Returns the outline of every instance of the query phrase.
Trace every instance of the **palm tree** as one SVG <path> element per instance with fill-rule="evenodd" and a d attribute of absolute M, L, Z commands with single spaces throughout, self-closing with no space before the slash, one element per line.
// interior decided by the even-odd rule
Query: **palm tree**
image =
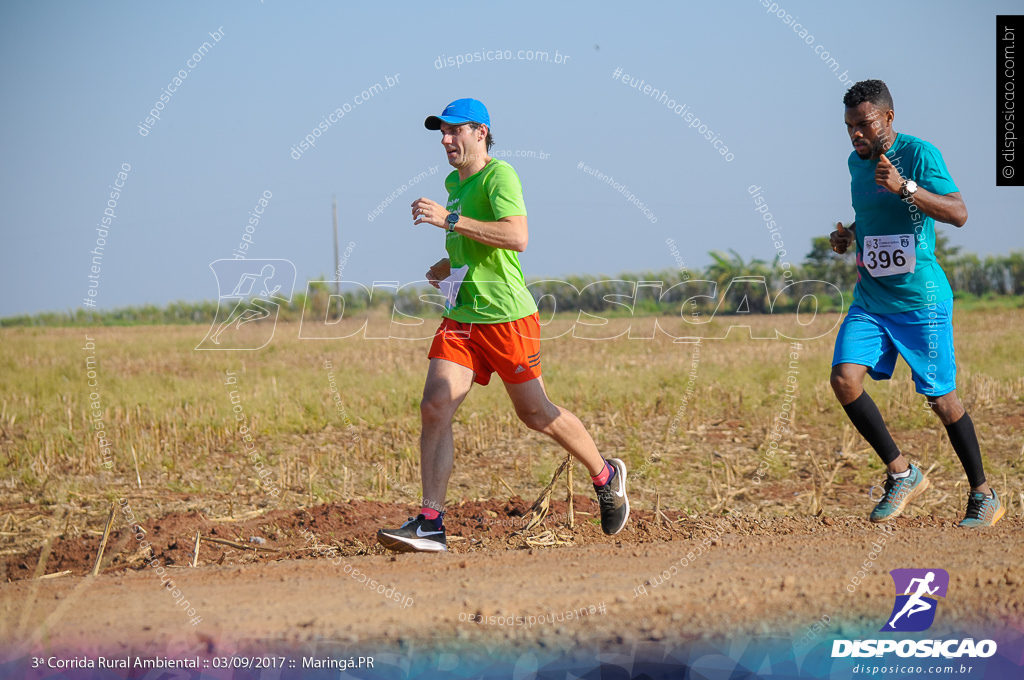
<path fill-rule="evenodd" d="M 719 251 L 713 251 L 709 253 L 714 261 L 707 270 L 707 277 L 716 282 L 720 297 L 716 313 L 744 313 L 759 314 L 771 312 L 771 300 L 767 285 L 767 281 L 770 274 L 766 261 L 753 257 L 748 263 L 734 250 L 730 249 L 731 258 Z"/>
<path fill-rule="evenodd" d="M 856 281 L 857 273 L 855 255 L 855 247 L 848 250 L 846 254 L 840 255 L 833 251 L 828 237 L 821 236 L 812 238 L 812 247 L 809 253 L 805 256 L 803 266 L 803 277 L 808 280 L 815 280 L 828 282 L 833 284 L 841 290 L 850 290 Z"/>

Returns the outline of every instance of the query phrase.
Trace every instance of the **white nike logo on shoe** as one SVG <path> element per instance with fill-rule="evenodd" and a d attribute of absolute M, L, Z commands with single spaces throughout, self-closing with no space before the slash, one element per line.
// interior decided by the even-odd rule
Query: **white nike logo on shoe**
<path fill-rule="evenodd" d="M 421 526 L 417 528 L 416 533 L 418 537 L 425 537 L 434 535 L 443 534 L 443 531 L 423 532 Z"/>
<path fill-rule="evenodd" d="M 606 494 L 610 493 L 620 498 L 624 498 L 624 485 L 621 479 L 621 475 L 617 473 L 616 478 L 618 481 L 618 489 L 608 488 L 598 492 L 598 494 Z M 609 485 L 610 488 L 610 482 Z"/>
<path fill-rule="evenodd" d="M 621 498 L 624 497 L 624 469 L 620 469 L 618 466 L 612 465 L 615 472 L 614 480 L 610 481 L 617 481 L 617 489 L 611 489 L 612 493 L 616 496 Z"/>

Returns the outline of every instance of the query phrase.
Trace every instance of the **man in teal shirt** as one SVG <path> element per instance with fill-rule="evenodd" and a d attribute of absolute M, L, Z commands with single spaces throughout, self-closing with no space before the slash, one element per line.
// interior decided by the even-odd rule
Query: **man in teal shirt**
<path fill-rule="evenodd" d="M 884 494 L 869 517 L 874 522 L 885 522 L 899 515 L 910 501 L 927 489 L 930 483 L 921 470 L 907 461 L 891 436 L 875 403 L 863 389 L 865 374 L 876 380 L 890 379 L 898 356 L 902 356 L 911 369 L 916 388 L 943 423 L 952 445 L 965 470 L 970 486 L 963 527 L 991 526 L 1005 514 L 996 493 L 986 483 L 975 426 L 955 393 L 956 368 L 952 326 L 952 290 L 935 257 L 935 220 L 962 227 L 967 221 L 967 210 L 938 150 L 927 142 L 893 130 L 894 111 L 891 95 L 882 80 L 868 80 L 854 84 L 844 96 L 846 126 L 854 149 L 848 160 L 855 221 L 847 230 L 840 222 L 831 236 L 832 249 L 841 254 L 856 240 L 858 276 L 852 305 L 837 337 L 831 379 L 833 390 L 853 424 L 888 467 Z"/>
<path fill-rule="evenodd" d="M 403 552 L 437 552 L 447 550 L 443 523 L 446 488 L 454 463 L 453 416 L 475 382 L 486 386 L 492 373 L 498 373 L 522 423 L 551 437 L 589 470 L 598 497 L 603 532 L 612 536 L 622 530 L 629 517 L 629 504 L 625 493 L 626 467 L 620 459 L 604 460 L 579 417 L 549 401 L 541 375 L 539 323 L 536 304 L 526 287 L 518 256 L 528 243 L 527 217 L 519 178 L 509 164 L 487 156 L 492 141 L 488 111 L 480 101 L 464 98 L 450 104 L 440 116 L 429 116 L 424 123 L 428 130 L 439 130 L 448 161 L 455 170 L 446 178 L 447 205 L 420 197 L 411 206 L 415 225 L 427 225 L 445 230 L 447 257 L 434 264 L 427 273 L 428 281 L 447 295 L 446 311 L 428 354 L 430 363 L 421 403 L 422 428 L 420 441 L 423 500 L 420 513 L 397 529 L 379 530 L 376 538 L 387 549 Z"/>

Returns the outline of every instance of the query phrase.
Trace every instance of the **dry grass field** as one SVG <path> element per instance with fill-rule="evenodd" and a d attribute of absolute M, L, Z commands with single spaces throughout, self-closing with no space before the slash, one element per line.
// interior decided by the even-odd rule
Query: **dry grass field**
<path fill-rule="evenodd" d="M 418 402 L 426 365 L 427 340 L 300 340 L 297 324 L 280 324 L 271 343 L 260 351 L 194 352 L 206 327 L 0 329 L 0 636 L 12 657 L 53 649 L 205 655 L 332 643 L 345 655 L 419 644 L 424 629 L 446 640 L 444 649 L 484 650 L 480 643 L 567 649 L 591 643 L 621 647 L 774 630 L 799 638 L 817 620 L 831 616 L 835 636 L 877 629 L 892 588 L 885 571 L 918 563 L 948 569 L 958 589 L 942 624 L 1009 632 L 1024 625 L 1024 580 L 1020 575 L 1024 367 L 1019 358 L 1024 315 L 1020 310 L 957 312 L 960 394 L 978 426 L 990 480 L 1008 505 L 1007 519 L 985 532 L 957 530 L 966 495 L 962 472 L 939 421 L 924 408 L 902 363 L 893 381 L 869 386 L 905 452 L 928 471 L 934 486 L 892 525 L 891 543 L 853 596 L 846 587 L 880 533 L 866 522 L 872 486 L 882 482 L 882 465 L 849 426 L 827 383 L 834 333 L 808 341 L 753 340 L 743 328 L 698 345 L 655 339 L 584 340 L 566 336 L 541 343 L 548 393 L 583 418 L 604 454 L 627 460 L 632 514 L 628 528 L 612 539 L 601 535 L 592 491 L 581 468 L 575 471 L 572 524 L 563 483 L 554 488 L 551 518 L 526 533 L 522 516 L 563 458 L 559 448 L 517 422 L 500 383 L 474 388 L 455 420 L 456 468 L 449 489 L 449 554 L 386 556 L 372 538 L 377 527 L 396 525 L 418 506 Z M 591 621 L 526 629 L 464 623 L 468 618 L 574 609 L 599 604 L 602 612 Z M 165 565 L 203 622 L 189 621 L 146 563 Z M 357 568 L 404 594 L 401 606 L 345 577 L 338 565 Z M 793 422 L 772 456 L 769 434 L 781 412 Z M 663 570 L 694 550 L 702 556 L 666 584 Z M 114 517 L 97 579 L 90 576 L 108 517 Z M 106 461 L 95 439 L 95 420 L 112 443 Z M 755 336 L 774 325 L 772 317 L 754 317 Z M 192 554 L 197 532 L 203 538 L 199 556 Z M 611 329 L 625 331 L 629 320 L 617 319 Z"/>
<path fill-rule="evenodd" d="M 0 489 L 0 553 L 18 556 L 50 535 L 73 537 L 101 532 L 111 500 L 130 497 L 147 517 L 196 509 L 208 516 L 240 517 L 260 510 L 298 508 L 356 499 L 413 506 L 418 500 L 418 402 L 426 367 L 425 340 L 300 340 L 297 324 L 279 324 L 271 344 L 259 351 L 192 351 L 207 329 L 195 326 L 76 329 L 7 329 L 0 331 Z M 740 327 L 723 339 L 704 340 L 698 349 L 658 333 L 654 339 L 586 340 L 567 336 L 542 342 L 545 377 L 551 397 L 583 418 L 604 455 L 621 457 L 629 464 L 634 508 L 652 508 L 655 502 L 682 515 L 805 515 L 867 512 L 869 487 L 881 482 L 881 464 L 849 425 L 827 384 L 834 332 L 794 348 L 783 340 L 754 340 Z M 989 477 L 1008 503 L 1010 516 L 1022 514 L 1024 363 L 1020 358 L 1024 313 L 1020 310 L 957 312 L 958 391 L 978 426 Z M 497 378 L 487 388 L 475 387 L 456 418 L 456 466 L 448 502 L 509 497 L 509 489 L 531 499 L 547 482 L 562 456 L 557 446 L 519 424 Z M 940 424 L 914 392 L 907 368 L 901 361 L 894 380 L 868 386 L 905 452 L 925 467 L 937 489 L 913 511 L 952 518 L 963 511 L 965 491 L 962 472 Z M 770 457 L 768 434 L 785 403 L 785 385 L 795 383 L 791 428 Z M 93 399 L 113 454 L 106 468 L 94 435 Z M 575 475 L 576 493 L 590 495 L 583 474 Z M 238 426 L 244 424 L 253 436 L 249 454 Z M 753 320 L 767 329 L 776 321 L 764 315 Z M 338 400 L 331 399 L 330 378 L 338 388 Z M 612 320 L 624 331 L 630 319 Z"/>

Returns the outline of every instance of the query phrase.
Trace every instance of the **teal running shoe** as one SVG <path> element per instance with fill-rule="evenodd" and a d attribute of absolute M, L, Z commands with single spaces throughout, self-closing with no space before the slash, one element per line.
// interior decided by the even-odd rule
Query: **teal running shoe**
<path fill-rule="evenodd" d="M 909 468 L 910 473 L 907 477 L 900 479 L 894 479 L 891 475 L 887 474 L 884 488 L 885 492 L 882 498 L 870 514 L 870 521 L 876 523 L 884 522 L 899 516 L 910 502 L 930 486 L 930 482 L 917 466 L 911 464 Z"/>
<path fill-rule="evenodd" d="M 969 492 L 967 509 L 965 517 L 958 526 L 969 528 L 992 526 L 1004 516 L 1005 511 L 993 488 L 991 496 L 987 496 L 980 492 Z"/>

